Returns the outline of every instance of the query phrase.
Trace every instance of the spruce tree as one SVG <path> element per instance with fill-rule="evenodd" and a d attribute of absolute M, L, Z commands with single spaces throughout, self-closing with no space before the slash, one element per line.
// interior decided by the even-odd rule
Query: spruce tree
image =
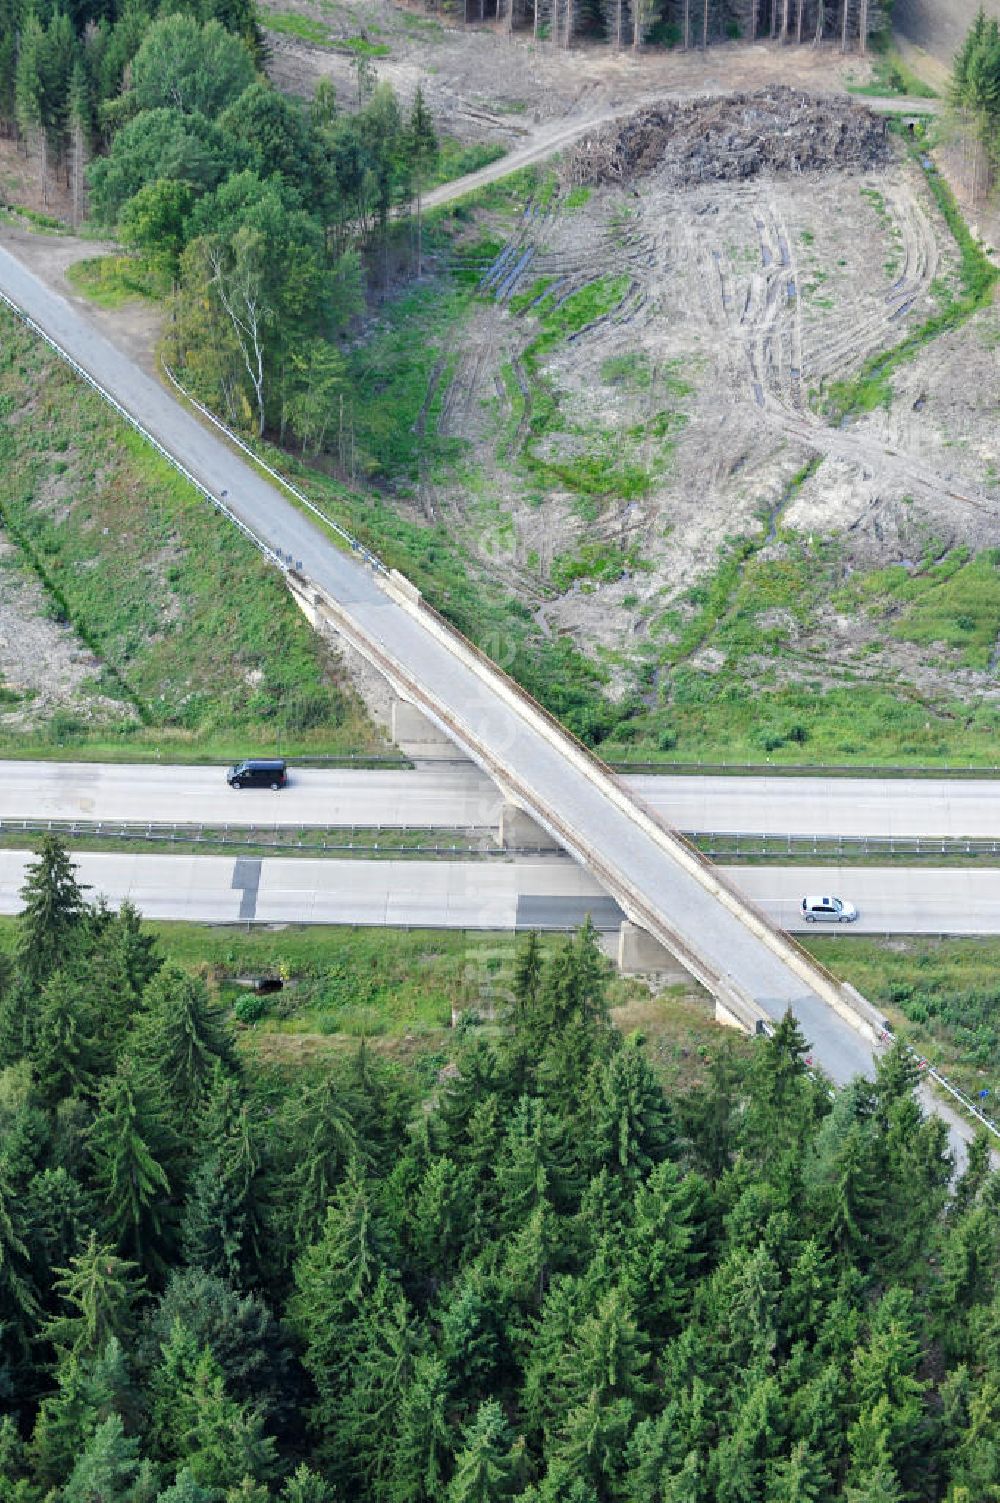
<path fill-rule="evenodd" d="M 416 1357 L 410 1382 L 403 1392 L 394 1428 L 394 1442 L 390 1480 L 386 1492 L 388 1503 L 437 1503 L 443 1496 L 451 1462 L 451 1432 L 449 1422 L 450 1395 L 446 1367 L 437 1356 L 428 1354 Z"/>
<path fill-rule="evenodd" d="M 113 1415 L 129 1432 L 137 1428 L 140 1405 L 119 1342 L 112 1336 L 103 1351 L 86 1359 L 67 1352 L 56 1366 L 55 1389 L 44 1398 L 38 1413 L 31 1444 L 36 1476 L 43 1486 L 50 1489 L 64 1483 L 91 1444 L 101 1423 Z"/>
<path fill-rule="evenodd" d="M 280 1503 L 335 1503 L 335 1494 L 326 1480 L 304 1463 L 300 1463 L 296 1469 L 285 1480 L 280 1493 Z"/>
<path fill-rule="evenodd" d="M 156 1091 L 182 1135 L 190 1126 L 191 1114 L 203 1104 L 218 1064 L 235 1074 L 238 1070 L 231 1031 L 224 1019 L 222 1009 L 212 1005 L 205 982 L 173 965 L 162 968 L 147 987 L 144 997 L 145 1012 L 136 1031 L 135 1048 L 144 1079 Z"/>
<path fill-rule="evenodd" d="M 121 1417 L 114 1413 L 98 1425 L 74 1467 L 61 1493 L 62 1503 L 151 1503 L 157 1491 L 155 1476 L 149 1464 L 141 1460 L 138 1440 L 125 1434 Z"/>
<path fill-rule="evenodd" d="M 634 1187 L 652 1168 L 668 1156 L 675 1139 L 670 1109 L 638 1037 L 633 1036 L 595 1071 L 591 1081 L 586 1107 L 592 1124 L 590 1137 L 597 1152 L 592 1167 L 595 1172 L 602 1165 Z"/>
<path fill-rule="evenodd" d="M 0 1381 L 17 1367 L 29 1351 L 34 1334 L 38 1313 L 38 1293 L 33 1275 L 28 1244 L 29 1230 L 25 1215 L 24 1197 L 17 1188 L 5 1156 L 0 1155 Z"/>
<path fill-rule="evenodd" d="M 422 1335 L 410 1305 L 399 1289 L 384 1277 L 380 1279 L 368 1301 L 357 1344 L 357 1352 L 350 1389 L 345 1396 L 340 1423 L 336 1426 L 336 1440 L 341 1453 L 338 1474 L 355 1482 L 350 1490 L 381 1497 L 389 1486 L 397 1442 L 396 1426 L 404 1394 L 413 1378 Z"/>
<path fill-rule="evenodd" d="M 294 1245 L 303 1246 L 314 1240 L 321 1228 L 327 1207 L 348 1166 L 358 1155 L 358 1137 L 351 1113 L 349 1095 L 328 1075 L 320 1082 L 301 1091 L 294 1099 L 285 1117 L 284 1136 L 292 1166 L 289 1203 L 289 1228 Z"/>
<path fill-rule="evenodd" d="M 275 1476 L 277 1465 L 274 1439 L 266 1434 L 263 1418 L 253 1406 L 240 1404 L 227 1393 L 223 1377 L 210 1353 L 205 1351 L 199 1359 L 194 1374 L 190 1408 L 190 1423 L 182 1441 L 186 1464 L 197 1484 L 212 1490 L 236 1489 L 248 1477 L 253 1483 L 266 1483 Z"/>
<path fill-rule="evenodd" d="M 116 918 L 108 931 L 109 942 L 117 954 L 137 1001 L 164 963 L 156 937 L 143 931 L 141 915 L 137 909 L 128 899 L 120 905 Z"/>
<path fill-rule="evenodd" d="M 215 1490 L 202 1487 L 194 1478 L 188 1467 L 180 1467 L 172 1484 L 158 1492 L 156 1503 L 217 1503 L 217 1494 Z"/>
<path fill-rule="evenodd" d="M 658 1165 L 636 1194 L 631 1227 L 627 1233 L 624 1267 L 624 1284 L 642 1330 L 661 1337 L 673 1331 L 690 1305 L 695 1275 L 702 1255 L 698 1246 L 702 1229 L 699 1223 L 708 1187 L 696 1176 L 683 1177 L 675 1165 L 668 1161 Z"/>
<path fill-rule="evenodd" d="M 513 1496 L 518 1486 L 521 1463 L 514 1446 L 512 1434 L 499 1403 L 491 1399 L 480 1406 L 473 1420 L 464 1430 L 462 1448 L 456 1458 L 454 1474 L 446 1494 L 446 1503 L 498 1503 Z"/>
<path fill-rule="evenodd" d="M 108 1079 L 102 1089 L 98 1111 L 89 1135 L 95 1184 L 101 1198 L 105 1225 L 118 1249 L 129 1256 L 142 1270 L 162 1270 L 169 1245 L 171 1214 L 171 1186 L 165 1166 L 168 1136 L 130 1058 L 124 1057 L 115 1076 Z"/>
<path fill-rule="evenodd" d="M 41 987 L 56 970 L 68 966 L 74 957 L 87 911 L 81 886 L 76 879 L 76 868 L 63 844 L 55 835 L 42 837 L 36 861 L 30 864 L 20 894 L 24 906 L 18 922 L 17 958 L 21 973 L 32 987 Z"/>
<path fill-rule="evenodd" d="M 259 1218 L 255 1187 L 260 1167 L 260 1155 L 247 1104 L 242 1106 L 237 1117 L 217 1136 L 208 1127 L 205 1134 L 210 1147 L 196 1173 L 186 1201 L 180 1236 L 187 1264 L 227 1278 L 236 1288 L 251 1282 L 260 1263 Z"/>
<path fill-rule="evenodd" d="M 41 1098 L 53 1107 L 61 1099 L 76 1092 L 87 1093 L 93 1088 L 96 1074 L 107 1063 L 101 1057 L 90 987 L 64 971 L 57 970 L 49 977 L 40 1000 L 37 1033 L 30 1053 Z"/>
<path fill-rule="evenodd" d="M 360 1344 L 365 1341 L 365 1309 L 373 1291 L 390 1264 L 388 1233 L 374 1191 L 357 1169 L 352 1169 L 329 1207 L 322 1235 L 297 1261 L 294 1272 L 295 1289 L 289 1305 L 289 1320 L 304 1349 L 302 1360 L 315 1385 L 318 1397 L 313 1412 L 313 1422 L 320 1435 L 333 1433 L 344 1396 L 349 1389 Z"/>
<path fill-rule="evenodd" d="M 70 1261 L 69 1267 L 55 1270 L 58 1276 L 53 1284 L 66 1311 L 48 1323 L 46 1338 L 62 1351 L 83 1359 L 96 1356 L 113 1336 L 124 1340 L 132 1330 L 135 1304 L 141 1289 L 134 1264 L 119 1258 L 111 1247 L 98 1242 L 96 1232 L 92 1231 L 84 1249 Z"/>

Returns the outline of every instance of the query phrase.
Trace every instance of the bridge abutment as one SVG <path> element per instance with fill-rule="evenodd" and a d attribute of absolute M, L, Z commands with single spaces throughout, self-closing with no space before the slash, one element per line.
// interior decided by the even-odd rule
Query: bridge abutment
<path fill-rule="evenodd" d="M 391 739 L 405 754 L 416 760 L 469 761 L 467 757 L 449 737 L 417 707 L 408 701 L 394 696 L 391 708 Z"/>
<path fill-rule="evenodd" d="M 619 928 L 617 961 L 619 969 L 624 975 L 654 973 L 668 985 L 694 983 L 692 975 L 654 936 L 637 924 L 624 920 Z"/>
<path fill-rule="evenodd" d="M 525 849 L 555 851 L 562 849 L 558 842 L 531 816 L 514 804 L 506 801 L 501 808 L 498 835 L 498 843 L 505 849 Z"/>

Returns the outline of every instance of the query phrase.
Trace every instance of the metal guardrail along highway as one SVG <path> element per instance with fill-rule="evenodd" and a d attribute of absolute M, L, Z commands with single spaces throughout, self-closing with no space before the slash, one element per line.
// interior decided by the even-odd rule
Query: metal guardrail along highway
<path fill-rule="evenodd" d="M 34 327 L 168 457 L 274 561 L 302 560 L 304 580 L 297 582 L 297 595 L 318 623 L 331 625 L 385 675 L 396 691 L 446 731 L 508 794 L 594 873 L 633 921 L 650 931 L 715 995 L 744 1020 L 779 1016 L 791 1005 L 814 1040 L 816 1056 L 836 1081 L 871 1069 L 874 1025 L 864 1004 L 848 1000 L 839 984 L 715 872 L 711 865 L 577 744 L 512 682 L 427 608 L 403 578 L 387 579 L 347 557 L 277 489 L 60 299 L 46 289 L 9 253 L 0 249 L 0 292 Z"/>
<path fill-rule="evenodd" d="M 687 831 L 687 836 L 704 854 L 716 859 L 780 860 L 790 857 L 826 861 L 868 861 L 897 858 L 902 862 L 945 859 L 965 862 L 978 857 L 1000 858 L 1000 840 L 952 837 L 902 836 L 828 836 L 815 834 Z"/>

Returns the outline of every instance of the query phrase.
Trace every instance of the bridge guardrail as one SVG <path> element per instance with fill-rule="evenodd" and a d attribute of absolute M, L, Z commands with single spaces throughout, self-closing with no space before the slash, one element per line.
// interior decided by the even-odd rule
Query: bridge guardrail
<path fill-rule="evenodd" d="M 390 569 L 379 557 L 314 503 L 289 480 L 277 471 L 207 407 L 186 390 L 167 363 L 161 359 L 162 368 L 178 393 L 231 442 L 250 458 L 254 464 L 263 470 L 304 507 L 341 538 L 353 552 L 361 555 L 366 563 L 383 575 L 388 575 Z"/>

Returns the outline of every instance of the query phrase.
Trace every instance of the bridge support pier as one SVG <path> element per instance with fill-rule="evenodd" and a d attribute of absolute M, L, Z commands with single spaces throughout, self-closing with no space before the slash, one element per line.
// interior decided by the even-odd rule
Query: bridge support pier
<path fill-rule="evenodd" d="M 668 985 L 694 982 L 690 972 L 652 935 L 640 926 L 625 919 L 620 926 L 618 941 L 618 967 L 623 974 L 655 973 Z"/>
<path fill-rule="evenodd" d="M 517 806 L 505 801 L 501 809 L 498 836 L 498 843 L 505 849 L 527 848 L 548 851 L 556 851 L 561 849 L 559 843 L 533 818 Z"/>
<path fill-rule="evenodd" d="M 466 757 L 444 732 L 411 703 L 398 697 L 393 697 L 391 709 L 391 739 L 402 751 L 415 760 L 445 760 L 468 761 Z"/>

